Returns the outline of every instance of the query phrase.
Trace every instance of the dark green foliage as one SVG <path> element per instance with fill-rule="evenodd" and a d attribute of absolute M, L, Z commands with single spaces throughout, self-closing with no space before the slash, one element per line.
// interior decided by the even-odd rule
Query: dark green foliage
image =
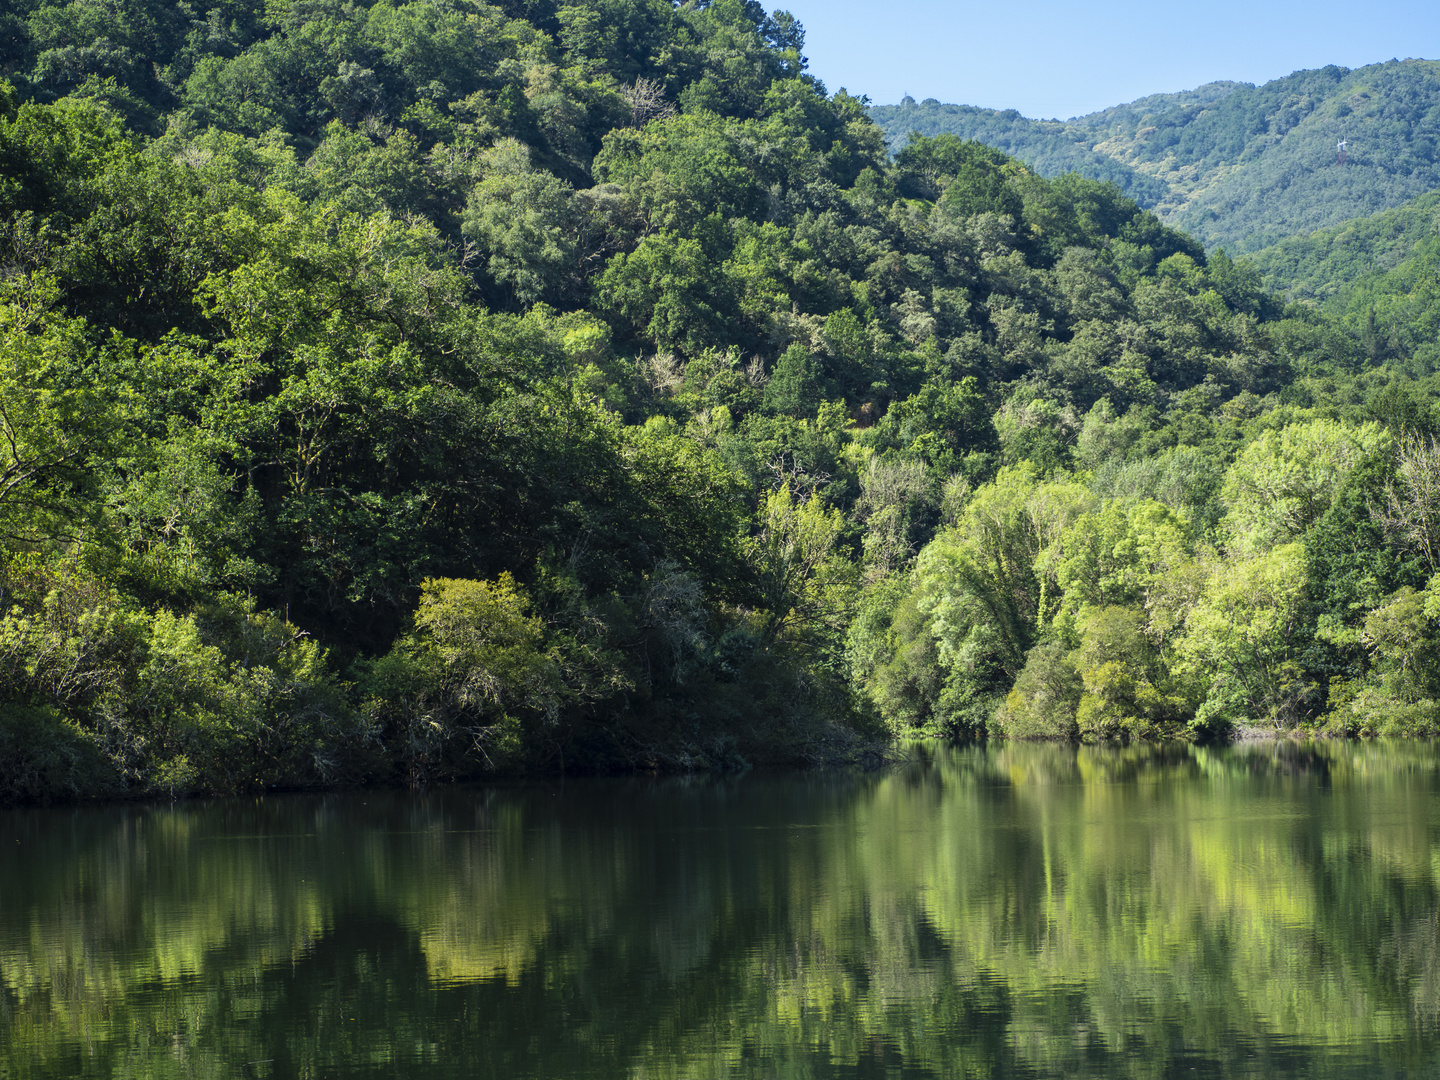
<path fill-rule="evenodd" d="M 102 797 L 121 793 L 123 788 L 111 765 L 92 737 L 73 723 L 67 723 L 54 708 L 38 708 L 20 704 L 0 704 L 0 761 L 6 763 L 0 773 L 0 804 Z"/>
<path fill-rule="evenodd" d="M 763 405 L 768 410 L 793 416 L 812 416 L 822 397 L 823 391 L 820 368 L 813 357 L 802 345 L 791 345 L 779 358 L 764 391 Z"/>
<path fill-rule="evenodd" d="M 958 471 L 978 476 L 988 471 L 989 459 L 999 447 L 994 426 L 975 377 L 967 377 L 957 382 L 927 381 L 916 393 L 893 405 L 879 424 L 866 437 L 875 444 L 893 446 L 905 456 L 919 459 L 942 476 Z"/>
<path fill-rule="evenodd" d="M 902 577 L 887 577 L 874 584 L 863 597 L 850 631 L 848 646 L 852 668 L 863 673 L 864 692 L 890 721 L 905 732 L 941 730 L 937 710 L 941 696 L 943 676 L 933 635 L 929 631 L 927 618 L 918 608 L 917 597 Z M 949 734 L 975 734 L 957 730 Z"/>
<path fill-rule="evenodd" d="M 961 219 L 987 212 L 1018 219 L 1023 209 L 1019 194 L 1008 185 L 1005 166 L 1009 160 L 1006 155 L 978 142 L 961 140 L 951 135 L 942 135 L 932 139 L 918 138 L 896 155 L 897 191 L 907 197 L 937 201 L 950 212 Z"/>

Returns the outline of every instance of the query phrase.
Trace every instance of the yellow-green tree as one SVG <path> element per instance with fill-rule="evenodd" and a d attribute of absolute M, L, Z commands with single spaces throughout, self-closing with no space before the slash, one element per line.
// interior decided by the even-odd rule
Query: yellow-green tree
<path fill-rule="evenodd" d="M 834 637 L 846 626 L 854 604 L 857 573 L 853 564 L 837 546 L 845 523 L 838 509 L 827 509 L 818 495 L 797 501 L 788 484 L 765 494 L 758 509 L 756 534 L 747 541 L 746 550 L 758 595 L 765 609 L 762 637 L 769 644 L 782 637 L 814 642 Z"/>
<path fill-rule="evenodd" d="M 1301 672 L 1296 653 L 1296 630 L 1303 613 L 1306 570 L 1304 546 L 1289 542 L 1248 560 L 1231 560 L 1215 568 L 1188 617 L 1185 633 L 1177 645 L 1180 672 L 1206 686 L 1196 722 L 1205 723 L 1217 715 L 1281 726 L 1297 721 L 1294 711 Z"/>

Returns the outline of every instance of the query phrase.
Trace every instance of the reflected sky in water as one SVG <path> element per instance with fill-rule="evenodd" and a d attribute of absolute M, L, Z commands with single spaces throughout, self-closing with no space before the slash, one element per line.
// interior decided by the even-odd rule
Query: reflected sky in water
<path fill-rule="evenodd" d="M 1416 742 L 1200 748 L 916 745 L 911 761 L 882 773 L 603 780 L 475 788 L 16 811 L 0 813 L 0 1077 L 422 1077 L 1434 1076 L 1440 1065 L 1440 750 Z"/>

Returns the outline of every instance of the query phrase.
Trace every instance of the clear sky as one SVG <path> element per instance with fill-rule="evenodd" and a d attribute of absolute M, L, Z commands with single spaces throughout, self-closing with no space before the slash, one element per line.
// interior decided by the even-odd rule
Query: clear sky
<path fill-rule="evenodd" d="M 766 7 L 790 10 L 804 25 L 810 68 L 833 91 L 843 87 L 878 104 L 896 104 L 904 94 L 951 103 L 1015 109 L 1030 117 L 1064 119 L 1159 92 L 1173 92 L 1224 79 L 1260 83 L 1303 69 L 1335 64 L 1353 68 L 1394 58 L 1440 59 L 1440 4 L 1410 0 L 1278 2 L 1234 0 L 1067 3 L 1050 0 L 961 0 L 893 0 L 881 4 L 851 0 L 766 0 Z"/>

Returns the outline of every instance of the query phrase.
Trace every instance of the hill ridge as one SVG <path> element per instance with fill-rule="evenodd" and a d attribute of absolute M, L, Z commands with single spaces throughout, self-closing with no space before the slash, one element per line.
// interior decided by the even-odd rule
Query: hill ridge
<path fill-rule="evenodd" d="M 1336 65 L 1302 70 L 1260 85 L 1221 80 L 1181 92 L 1151 95 L 1066 121 L 1030 119 L 1016 111 L 943 104 L 934 99 L 871 108 L 871 114 L 896 150 L 913 130 L 931 136 L 947 132 L 996 146 L 1048 177 L 1067 171 L 1117 183 L 1127 195 L 1212 248 L 1224 246 L 1233 252 L 1252 252 L 1282 240 L 1395 207 L 1440 186 L 1440 61 L 1410 58 L 1350 69 Z M 1339 165 L 1334 148 L 1347 140 L 1348 162 Z"/>

